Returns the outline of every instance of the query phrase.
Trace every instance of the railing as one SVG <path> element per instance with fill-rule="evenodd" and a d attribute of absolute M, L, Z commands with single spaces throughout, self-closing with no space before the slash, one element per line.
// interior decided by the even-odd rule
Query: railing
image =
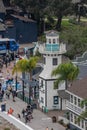
<path fill-rule="evenodd" d="M 75 105 L 70 102 L 67 102 L 66 105 L 67 109 L 68 109 L 75 112 L 76 113 L 80 114 L 84 111 L 86 110 L 83 108 L 81 108 Z"/>
<path fill-rule="evenodd" d="M 39 49 L 40 53 L 44 53 L 49 54 L 49 52 L 53 54 L 54 53 L 61 54 L 66 52 L 66 45 L 62 43 L 57 46 L 57 47 L 52 45 L 48 46 L 45 44 L 43 44 L 39 45 Z M 51 47 L 52 47 L 52 48 L 51 49 Z"/>

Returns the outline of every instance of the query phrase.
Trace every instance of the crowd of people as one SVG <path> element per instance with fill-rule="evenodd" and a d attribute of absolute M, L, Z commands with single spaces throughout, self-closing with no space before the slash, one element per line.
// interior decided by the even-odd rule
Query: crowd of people
<path fill-rule="evenodd" d="M 22 112 L 23 118 L 25 119 L 25 123 L 32 121 L 30 120 L 33 119 L 32 112 L 33 114 L 33 107 L 31 105 L 27 105 L 26 109 L 23 109 Z"/>
<path fill-rule="evenodd" d="M 11 85 L 11 84 L 8 85 L 7 83 L 6 86 L 7 84 L 6 88 L 4 89 L 2 88 L 2 84 L 0 82 L 0 101 L 3 101 L 4 98 L 9 99 L 10 99 L 11 94 L 14 102 L 15 102 L 16 92 L 12 86 Z"/>

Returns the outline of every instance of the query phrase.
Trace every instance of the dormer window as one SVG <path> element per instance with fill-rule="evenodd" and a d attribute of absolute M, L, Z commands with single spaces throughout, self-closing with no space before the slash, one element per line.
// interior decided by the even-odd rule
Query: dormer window
<path fill-rule="evenodd" d="M 53 43 L 55 44 L 55 39 L 53 39 Z"/>

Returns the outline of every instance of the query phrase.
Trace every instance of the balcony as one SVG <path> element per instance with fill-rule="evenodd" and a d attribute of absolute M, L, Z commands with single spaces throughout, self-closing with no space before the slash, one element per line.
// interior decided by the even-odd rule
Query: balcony
<path fill-rule="evenodd" d="M 84 110 L 85 112 L 85 108 L 81 108 L 75 105 L 68 101 L 66 104 L 66 108 L 71 111 L 75 113 L 80 115 Z"/>
<path fill-rule="evenodd" d="M 48 53 L 53 54 L 62 54 L 66 52 L 66 45 L 62 43 L 60 44 L 51 44 L 53 45 L 49 44 L 47 44 L 43 43 L 45 44 L 40 44 L 39 47 L 39 52 L 43 54 L 45 53 L 46 54 L 50 54 Z"/>

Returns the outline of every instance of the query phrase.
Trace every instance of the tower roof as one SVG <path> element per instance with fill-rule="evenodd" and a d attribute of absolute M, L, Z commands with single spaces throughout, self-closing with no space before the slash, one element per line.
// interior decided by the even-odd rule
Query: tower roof
<path fill-rule="evenodd" d="M 53 30 L 49 31 L 46 35 L 47 36 L 53 37 L 57 37 L 58 36 L 58 32 Z"/>

